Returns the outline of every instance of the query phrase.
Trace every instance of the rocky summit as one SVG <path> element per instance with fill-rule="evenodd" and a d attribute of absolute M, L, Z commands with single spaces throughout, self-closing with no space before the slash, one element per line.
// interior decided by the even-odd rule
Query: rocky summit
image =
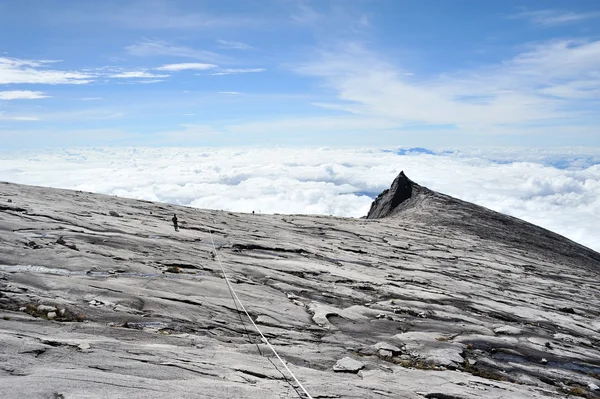
<path fill-rule="evenodd" d="M 366 219 L 306 215 L 248 214 L 198 209 L 74 191 L 0 183 L 0 397 L 5 398 L 375 398 L 439 399 L 600 397 L 600 254 L 560 236 L 520 220 L 421 187 L 402 173 L 374 202 Z M 173 228 L 172 215 L 177 214 L 179 232 Z"/>

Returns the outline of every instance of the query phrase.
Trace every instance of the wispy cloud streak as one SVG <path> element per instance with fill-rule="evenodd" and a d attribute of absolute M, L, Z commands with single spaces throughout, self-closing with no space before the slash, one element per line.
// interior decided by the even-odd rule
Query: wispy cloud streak
<path fill-rule="evenodd" d="M 537 10 L 535 11 L 528 11 L 512 15 L 511 18 L 516 19 L 526 19 L 534 24 L 548 27 L 553 26 L 578 22 L 585 20 L 600 18 L 600 12 L 591 12 L 583 13 L 569 12 L 557 10 Z"/>

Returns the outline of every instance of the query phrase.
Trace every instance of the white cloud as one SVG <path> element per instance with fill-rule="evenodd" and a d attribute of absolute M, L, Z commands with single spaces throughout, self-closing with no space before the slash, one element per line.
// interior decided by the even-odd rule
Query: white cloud
<path fill-rule="evenodd" d="M 233 95 L 238 95 L 242 93 L 235 91 L 221 91 L 219 92 L 218 93 L 218 94 Z"/>
<path fill-rule="evenodd" d="M 108 77 L 115 78 L 162 78 L 169 77 L 169 75 L 165 75 L 155 74 L 145 71 L 127 71 L 125 72 L 121 72 L 109 75 Z"/>
<path fill-rule="evenodd" d="M 0 100 L 7 100 L 30 99 L 37 99 L 47 98 L 51 97 L 44 94 L 44 93 L 39 91 L 19 90 L 13 91 L 0 91 Z"/>
<path fill-rule="evenodd" d="M 511 16 L 511 18 L 518 19 L 527 19 L 535 24 L 545 26 L 552 26 L 577 22 L 589 19 L 593 19 L 600 18 L 600 12 L 593 12 L 583 13 L 569 12 L 557 10 L 538 10 L 534 11 L 522 12 Z"/>
<path fill-rule="evenodd" d="M 161 79 L 149 79 L 145 80 L 140 80 L 133 83 L 146 84 L 153 84 L 163 82 L 165 81 Z"/>
<path fill-rule="evenodd" d="M 126 47 L 126 50 L 132 55 L 143 57 L 166 56 L 187 58 L 191 58 L 201 60 L 218 63 L 228 59 L 223 56 L 213 52 L 194 49 L 186 46 L 172 44 L 166 41 L 160 40 L 152 40 L 146 39 L 138 43 Z"/>
<path fill-rule="evenodd" d="M 247 212 L 284 213 L 309 213 L 359 217 L 367 213 L 373 197 L 388 187 L 399 172 L 403 169 L 411 179 L 429 188 L 515 216 L 555 231 L 592 248 L 600 251 L 600 163 L 600 149 L 581 148 L 552 150 L 518 149 L 480 149 L 440 152 L 433 156 L 423 149 L 385 152 L 377 149 L 245 148 L 106 148 L 25 153 L 6 153 L 0 160 L 0 180 L 22 183 L 93 191 L 107 194 L 207 208 Z M 205 134 L 212 134 L 207 127 Z"/>
<path fill-rule="evenodd" d="M 101 100 L 104 98 L 100 97 L 86 97 L 79 99 L 82 101 L 92 101 Z"/>
<path fill-rule="evenodd" d="M 256 73 L 263 72 L 266 70 L 263 68 L 240 68 L 236 69 L 232 68 L 225 68 L 211 74 L 216 76 L 223 75 L 238 74 L 245 73 Z"/>
<path fill-rule="evenodd" d="M 8 116 L 6 117 L 2 115 L 0 115 L 0 119 L 6 120 L 21 121 L 38 121 L 39 119 L 38 117 L 26 116 Z"/>
<path fill-rule="evenodd" d="M 200 63 L 180 63 L 176 64 L 170 64 L 164 65 L 154 69 L 164 71 L 172 71 L 193 70 L 203 70 L 217 68 L 217 65 L 212 64 Z"/>
<path fill-rule="evenodd" d="M 96 76 L 87 72 L 54 70 L 52 69 L 46 69 L 47 65 L 59 61 L 39 60 L 29 60 L 13 58 L 0 57 L 0 84 L 84 84 L 92 82 Z"/>
<path fill-rule="evenodd" d="M 316 60 L 293 68 L 298 72 L 321 79 L 326 87 L 333 90 L 338 98 L 334 101 L 316 103 L 323 107 L 345 111 L 349 114 L 382 119 L 399 126 L 417 123 L 435 125 L 453 125 L 469 133 L 484 131 L 513 131 L 538 124 L 573 127 L 583 123 L 582 101 L 600 101 L 597 94 L 600 89 L 600 75 L 597 67 L 600 63 L 600 41 L 585 42 L 581 41 L 561 40 L 539 44 L 497 65 L 466 71 L 457 71 L 429 77 L 407 75 L 407 71 L 388 62 L 358 45 L 350 45 L 342 50 L 324 53 Z M 595 113 L 588 112 L 588 117 L 593 117 Z"/>
<path fill-rule="evenodd" d="M 245 50 L 252 49 L 253 47 L 247 44 L 241 42 L 233 41 L 221 40 L 217 40 L 217 41 L 221 46 L 222 48 L 231 49 Z"/>

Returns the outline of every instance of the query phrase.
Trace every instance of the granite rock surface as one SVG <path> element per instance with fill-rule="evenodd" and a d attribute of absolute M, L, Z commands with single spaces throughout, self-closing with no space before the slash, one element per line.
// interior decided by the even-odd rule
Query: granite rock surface
<path fill-rule="evenodd" d="M 64 190 L 0 183 L 0 398 L 283 398 L 306 397 L 232 298 L 221 265 L 249 315 L 312 398 L 396 398 L 423 399 L 600 397 L 600 254 L 549 231 L 418 186 L 403 175 L 374 203 L 367 220 L 319 216 L 246 214 L 198 209 Z M 174 212 L 179 218 L 179 232 L 174 231 L 171 221 Z"/>

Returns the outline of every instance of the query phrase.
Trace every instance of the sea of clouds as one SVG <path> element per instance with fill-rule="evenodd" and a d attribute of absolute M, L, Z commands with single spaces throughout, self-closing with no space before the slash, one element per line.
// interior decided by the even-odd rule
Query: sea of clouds
<path fill-rule="evenodd" d="M 330 148 L 87 148 L 83 149 L 27 151 L 0 153 L 0 181 L 82 190 L 113 195 L 206 208 L 244 212 L 321 214 L 354 217 L 365 216 L 374 197 L 389 186 L 402 169 L 413 181 L 430 188 L 528 221 L 554 231 L 600 252 L 600 149 L 566 148 L 537 150 L 527 149 L 469 149 L 436 151 L 420 148 L 375 149 L 371 148 L 340 149 Z"/>

